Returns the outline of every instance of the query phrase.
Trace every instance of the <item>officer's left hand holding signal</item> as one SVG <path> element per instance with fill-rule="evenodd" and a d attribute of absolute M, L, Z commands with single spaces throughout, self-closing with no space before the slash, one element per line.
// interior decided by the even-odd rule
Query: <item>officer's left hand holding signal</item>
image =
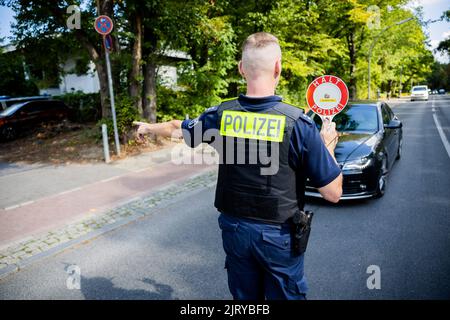
<path fill-rule="evenodd" d="M 339 135 L 337 131 L 336 130 L 336 123 L 331 121 L 329 118 L 324 118 L 320 134 L 323 140 L 325 145 L 332 155 L 334 156 L 334 150 L 337 144 Z"/>

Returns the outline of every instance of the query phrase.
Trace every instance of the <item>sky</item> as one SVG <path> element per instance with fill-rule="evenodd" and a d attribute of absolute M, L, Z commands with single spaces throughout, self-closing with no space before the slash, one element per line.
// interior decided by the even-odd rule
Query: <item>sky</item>
<path fill-rule="evenodd" d="M 419 6 L 419 5 L 423 7 L 425 21 L 430 20 L 434 20 L 439 19 L 443 12 L 450 9 L 450 0 L 413 0 L 407 7 L 413 8 Z M 423 31 L 429 36 L 431 48 L 434 52 L 434 49 L 438 46 L 439 42 L 445 39 L 450 36 L 450 22 L 441 21 L 439 22 L 432 23 Z M 437 60 L 444 63 L 449 63 L 449 59 L 448 56 L 433 52 L 434 55 Z"/>
<path fill-rule="evenodd" d="M 424 15 L 424 20 L 435 20 L 439 18 L 445 10 L 450 9 L 450 0 L 412 0 L 407 7 L 412 8 L 419 6 L 419 5 L 423 7 Z M 439 42 L 450 36 L 450 23 L 441 21 L 430 24 L 428 28 L 424 30 L 429 37 L 432 50 L 436 48 Z M 10 9 L 2 6 L 0 6 L 0 38 L 7 38 L 11 35 L 11 29 L 10 24 L 14 22 L 13 13 Z M 437 60 L 444 63 L 450 62 L 448 56 L 433 52 Z M 4 43 L 8 43 L 7 39 Z"/>

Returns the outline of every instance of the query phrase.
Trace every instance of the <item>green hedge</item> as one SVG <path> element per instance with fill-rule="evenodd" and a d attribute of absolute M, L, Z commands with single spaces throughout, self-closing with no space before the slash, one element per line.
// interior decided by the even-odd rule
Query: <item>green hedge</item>
<path fill-rule="evenodd" d="M 98 121 L 101 117 L 101 108 L 100 97 L 99 93 L 88 93 L 88 94 L 78 91 L 73 93 L 69 93 L 59 96 L 53 97 L 61 100 L 73 110 L 73 121 L 81 123 L 94 122 Z"/>
<path fill-rule="evenodd" d="M 138 110 L 134 106 L 132 98 L 127 95 L 120 95 L 115 98 L 115 104 L 116 116 L 118 131 L 120 138 L 122 143 L 127 143 L 128 141 L 129 134 L 132 128 L 132 122 L 136 120 L 140 120 Z M 107 124 L 108 135 L 110 139 L 113 139 L 114 135 L 112 118 L 103 118 L 97 122 L 100 129 L 102 124 Z M 98 131 L 101 132 L 101 130 Z"/>

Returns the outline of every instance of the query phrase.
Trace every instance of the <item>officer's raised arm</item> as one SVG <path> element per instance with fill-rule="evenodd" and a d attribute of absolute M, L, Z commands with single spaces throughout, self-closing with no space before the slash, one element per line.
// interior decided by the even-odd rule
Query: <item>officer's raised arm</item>
<path fill-rule="evenodd" d="M 333 159 L 336 162 L 334 151 L 338 141 L 338 134 L 335 128 L 337 123 L 331 122 L 326 118 L 322 127 L 320 134 L 322 138 L 326 148 Z M 342 186 L 343 178 L 341 173 L 333 180 L 324 186 L 318 189 L 323 198 L 333 203 L 337 203 L 342 195 Z"/>
<path fill-rule="evenodd" d="M 338 134 L 335 128 L 335 123 L 330 123 L 325 121 L 320 132 L 310 118 L 306 116 L 301 116 L 294 128 L 292 147 L 293 145 L 292 159 L 292 163 L 295 169 L 303 172 L 310 182 L 310 184 L 318 190 L 324 199 L 334 203 L 338 202 L 342 194 L 342 174 L 334 155 L 334 150 L 338 140 Z"/>
<path fill-rule="evenodd" d="M 171 121 L 160 123 L 154 123 L 150 124 L 150 123 L 136 121 L 132 123 L 137 126 L 138 126 L 136 134 L 138 139 L 141 140 L 144 135 L 151 133 L 159 136 L 164 137 L 178 138 L 178 139 L 182 138 L 182 132 L 181 128 L 182 120 L 171 120 Z"/>
<path fill-rule="evenodd" d="M 149 123 L 135 121 L 133 124 L 138 126 L 137 135 L 138 140 L 142 139 L 145 134 L 154 134 L 163 137 L 168 137 L 176 139 L 184 139 L 187 145 L 193 148 L 204 142 L 209 143 L 213 142 L 208 137 L 207 131 L 211 129 L 217 131 L 217 106 L 214 106 L 207 109 L 195 119 L 188 119 L 183 121 L 177 120 L 173 120 L 166 122 L 149 124 Z"/>

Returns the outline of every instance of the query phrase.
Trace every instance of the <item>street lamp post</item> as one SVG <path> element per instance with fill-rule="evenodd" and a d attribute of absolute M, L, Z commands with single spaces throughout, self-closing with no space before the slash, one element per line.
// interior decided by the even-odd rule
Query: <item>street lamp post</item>
<path fill-rule="evenodd" d="M 409 21 L 413 19 L 413 17 L 403 20 L 400 21 L 394 24 L 384 28 L 374 39 L 371 44 L 369 48 L 368 61 L 368 99 L 370 99 L 370 81 L 371 81 L 370 77 L 370 73 L 371 59 L 372 51 L 376 43 L 382 34 L 389 29 L 395 26 L 400 25 Z"/>

